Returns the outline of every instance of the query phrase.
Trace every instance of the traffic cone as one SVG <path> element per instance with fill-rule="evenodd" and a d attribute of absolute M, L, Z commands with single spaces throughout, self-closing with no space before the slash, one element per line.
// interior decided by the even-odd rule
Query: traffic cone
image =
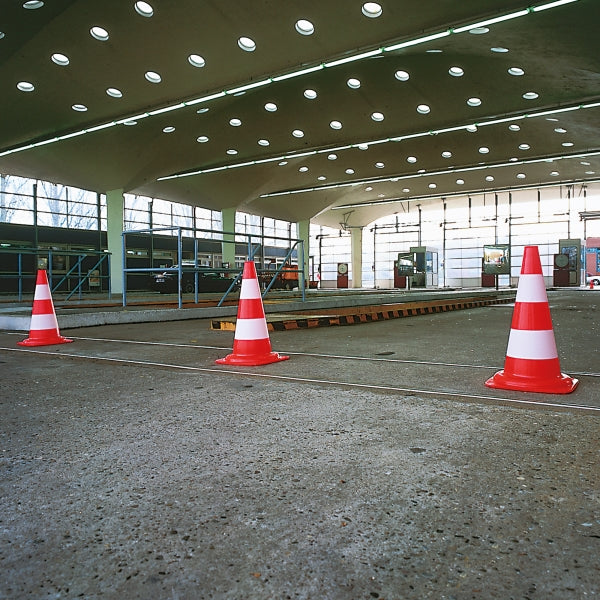
<path fill-rule="evenodd" d="M 215 361 L 219 364 L 246 366 L 255 366 L 268 364 L 289 359 L 289 356 L 282 356 L 275 352 L 272 352 L 260 290 L 254 262 L 248 260 L 244 265 L 234 339 L 233 352 L 224 358 Z"/>
<path fill-rule="evenodd" d="M 487 387 L 500 389 L 557 394 L 566 394 L 572 392 L 578 384 L 578 380 L 561 373 L 545 285 L 537 246 L 525 246 L 524 255 L 513 314 L 504 368 L 484 383 Z"/>
<path fill-rule="evenodd" d="M 59 344 L 72 342 L 72 339 L 68 339 L 60 335 L 48 281 L 46 270 L 38 270 L 37 275 L 33 306 L 30 327 L 30 333 L 28 338 L 16 344 L 23 346 L 39 346 Z"/>

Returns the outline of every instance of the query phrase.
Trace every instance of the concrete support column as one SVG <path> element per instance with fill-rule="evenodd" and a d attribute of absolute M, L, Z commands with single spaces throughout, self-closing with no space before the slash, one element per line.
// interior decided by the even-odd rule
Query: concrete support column
<path fill-rule="evenodd" d="M 351 251 L 352 273 L 351 288 L 362 288 L 362 240 L 363 228 L 353 227 L 351 230 Z"/>
<path fill-rule="evenodd" d="M 122 189 L 108 191 L 106 194 L 107 204 L 107 242 L 108 250 L 111 254 L 111 266 L 110 273 L 111 293 L 116 294 L 122 294 L 124 290 L 123 270 L 124 264 L 122 233 L 124 229 L 124 197 Z"/>
<path fill-rule="evenodd" d="M 222 254 L 224 263 L 229 263 L 231 268 L 235 268 L 235 243 L 229 243 L 231 242 L 235 242 L 235 236 L 231 234 L 224 234 L 223 238 L 225 240 L 222 244 Z M 235 228 L 236 210 L 233 208 L 222 209 L 222 227 L 224 232 L 235 232 Z"/>
<path fill-rule="evenodd" d="M 298 247 L 298 262 L 299 268 L 304 267 L 306 280 L 308 282 L 310 278 L 309 267 L 309 250 L 310 228 L 310 220 L 304 220 L 306 221 L 301 221 L 296 224 L 296 237 L 304 241 L 304 257 L 300 256 L 301 247 Z"/>

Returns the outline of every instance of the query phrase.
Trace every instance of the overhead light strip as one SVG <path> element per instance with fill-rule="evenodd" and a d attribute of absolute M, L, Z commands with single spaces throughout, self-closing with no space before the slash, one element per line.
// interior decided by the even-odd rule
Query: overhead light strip
<path fill-rule="evenodd" d="M 508 20 L 575 2 L 580 0 L 556 0 L 522 10 L 502 15 L 456 28 L 452 28 L 395 44 L 360 53 L 277 76 L 271 77 L 256 83 L 252 83 L 217 92 L 209 95 L 150 111 L 141 115 L 126 117 L 97 126 L 80 130 L 63 136 L 59 136 L 13 148 L 0 153 L 1 157 L 50 143 L 57 142 L 72 137 L 131 122 L 198 104 L 206 103 L 219 98 L 262 86 L 311 73 L 316 71 L 370 58 L 389 52 L 425 43 L 454 34 L 458 34 L 475 28 Z"/>
<path fill-rule="evenodd" d="M 341 146 L 295 153 L 291 153 L 269 158 L 252 161 L 224 165 L 165 176 L 157 179 L 158 182 L 227 170 L 244 166 L 250 166 L 275 162 L 320 154 L 326 154 L 359 147 L 364 145 L 368 146 L 392 142 L 401 142 L 407 140 L 464 130 L 472 126 L 481 127 L 515 121 L 524 119 L 550 115 L 570 111 L 600 106 L 600 102 L 587 104 L 564 107 L 502 118 L 477 122 L 435 130 L 429 130 L 401 136 L 368 141 Z"/>
<path fill-rule="evenodd" d="M 561 160 L 587 158 L 600 155 L 600 150 L 590 152 L 559 156 L 548 158 L 525 159 L 513 162 L 508 162 L 486 165 L 477 165 L 448 170 L 448 169 L 403 175 L 397 175 L 378 178 L 370 178 L 358 181 L 305 188 L 262 194 L 260 198 L 272 197 L 310 192 L 315 192 L 330 189 L 352 187 L 359 185 L 378 183 L 393 182 L 418 178 L 436 177 L 444 175 L 510 167 L 547 162 L 552 162 Z"/>

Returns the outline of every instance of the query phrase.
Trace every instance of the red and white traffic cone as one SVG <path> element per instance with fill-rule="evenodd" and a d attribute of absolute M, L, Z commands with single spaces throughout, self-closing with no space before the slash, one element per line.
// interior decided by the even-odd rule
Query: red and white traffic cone
<path fill-rule="evenodd" d="M 243 275 L 240 293 L 233 349 L 233 353 L 221 359 L 216 360 L 216 363 L 221 364 L 240 366 L 258 366 L 289 359 L 289 356 L 282 356 L 272 351 L 268 331 L 255 265 L 253 261 L 247 261 L 244 265 Z"/>
<path fill-rule="evenodd" d="M 38 270 L 37 274 L 29 337 L 23 341 L 17 342 L 18 345 L 25 346 L 39 346 L 59 344 L 72 342 L 73 340 L 61 336 L 59 330 L 48 281 L 46 270 Z"/>
<path fill-rule="evenodd" d="M 578 384 L 578 380 L 561 373 L 539 253 L 537 246 L 526 246 L 518 286 L 504 368 L 486 381 L 485 385 L 491 388 L 558 394 L 566 394 L 572 392 Z"/>

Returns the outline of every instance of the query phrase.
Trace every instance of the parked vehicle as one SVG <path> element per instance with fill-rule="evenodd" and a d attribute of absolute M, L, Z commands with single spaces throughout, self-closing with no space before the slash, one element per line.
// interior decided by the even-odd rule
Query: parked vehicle
<path fill-rule="evenodd" d="M 592 275 L 588 273 L 586 276 L 586 284 L 589 285 L 593 283 L 594 286 L 599 285 L 600 287 L 600 275 Z"/>
<path fill-rule="evenodd" d="M 220 272 L 204 267 L 198 267 L 197 271 L 198 287 L 198 293 L 213 292 L 223 292 L 227 291 L 235 278 L 226 277 Z M 157 273 L 152 276 L 152 289 L 161 293 L 177 293 L 178 271 L 165 271 L 161 273 Z M 195 280 L 196 270 L 193 263 L 182 263 L 182 270 L 181 291 L 185 293 L 195 292 Z M 171 268 L 177 269 L 177 264 Z"/>

